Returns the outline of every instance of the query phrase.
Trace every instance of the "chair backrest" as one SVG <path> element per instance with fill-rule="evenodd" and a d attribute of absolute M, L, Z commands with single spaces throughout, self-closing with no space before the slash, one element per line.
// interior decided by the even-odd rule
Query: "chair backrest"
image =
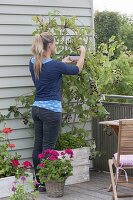
<path fill-rule="evenodd" d="M 121 155 L 133 155 L 133 119 L 123 119 L 119 120 L 119 127 L 118 142 L 118 158 Z M 119 161 L 119 158 L 118 159 Z"/>

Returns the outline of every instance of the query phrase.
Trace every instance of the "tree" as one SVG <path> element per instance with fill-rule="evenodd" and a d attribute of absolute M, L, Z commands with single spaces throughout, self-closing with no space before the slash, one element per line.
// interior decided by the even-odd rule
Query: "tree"
<path fill-rule="evenodd" d="M 132 15 L 131 17 L 124 15 L 122 15 L 116 12 L 112 12 L 108 11 L 98 12 L 98 10 L 95 14 L 95 34 L 96 44 L 96 48 L 102 43 L 108 43 L 110 37 L 115 36 L 117 41 L 123 41 L 125 46 L 127 46 L 127 49 L 133 51 L 133 19 Z M 118 52 L 117 53 L 118 55 Z"/>
<path fill-rule="evenodd" d="M 119 35 L 121 24 L 121 20 L 122 20 L 120 15 L 118 13 L 114 12 L 105 11 L 101 12 L 97 11 L 95 15 L 95 20 L 94 18 L 95 26 L 95 31 L 96 47 L 97 47 L 102 43 L 108 43 L 109 39 L 110 38 L 112 37 L 110 36 L 116 36 L 116 39 L 119 39 Z"/>
<path fill-rule="evenodd" d="M 127 46 L 128 50 L 129 50 L 133 51 L 133 17 L 130 18 L 126 16 L 123 16 L 122 24 L 120 28 L 120 37 L 126 46 Z"/>

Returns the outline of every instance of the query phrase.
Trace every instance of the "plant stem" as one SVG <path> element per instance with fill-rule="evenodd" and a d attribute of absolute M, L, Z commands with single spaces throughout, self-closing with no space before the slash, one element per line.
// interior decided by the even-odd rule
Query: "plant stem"
<path fill-rule="evenodd" d="M 72 134 L 75 128 L 75 121 L 76 117 L 76 113 L 75 111 L 74 116 L 72 126 Z M 79 101 L 79 99 L 77 99 L 76 106 L 78 105 Z"/>

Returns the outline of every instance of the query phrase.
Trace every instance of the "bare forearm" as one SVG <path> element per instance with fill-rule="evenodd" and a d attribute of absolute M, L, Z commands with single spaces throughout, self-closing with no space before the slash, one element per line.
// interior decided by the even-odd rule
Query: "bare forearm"
<path fill-rule="evenodd" d="M 79 73 L 82 71 L 84 63 L 85 56 L 85 52 L 81 52 L 79 59 L 77 62 L 76 67 L 77 65 L 79 69 Z"/>

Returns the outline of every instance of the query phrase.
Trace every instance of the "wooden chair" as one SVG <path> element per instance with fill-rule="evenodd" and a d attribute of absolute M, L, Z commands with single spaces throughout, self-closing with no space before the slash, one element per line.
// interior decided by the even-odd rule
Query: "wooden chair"
<path fill-rule="evenodd" d="M 113 194 L 113 198 L 114 200 L 118 200 L 118 198 L 125 197 L 133 197 L 133 177 L 128 177 L 126 170 L 129 169 L 133 169 L 133 119 L 122 119 L 120 120 L 119 121 L 119 125 L 118 144 L 118 148 L 117 153 L 115 153 L 113 158 L 111 159 L 109 159 L 109 167 L 112 185 Z M 122 186 L 130 188 L 129 190 L 129 194 L 131 191 L 131 194 L 118 195 L 118 186 Z M 113 166 L 115 166 L 115 173 L 113 173 Z M 124 173 L 122 176 L 122 172 Z"/>

